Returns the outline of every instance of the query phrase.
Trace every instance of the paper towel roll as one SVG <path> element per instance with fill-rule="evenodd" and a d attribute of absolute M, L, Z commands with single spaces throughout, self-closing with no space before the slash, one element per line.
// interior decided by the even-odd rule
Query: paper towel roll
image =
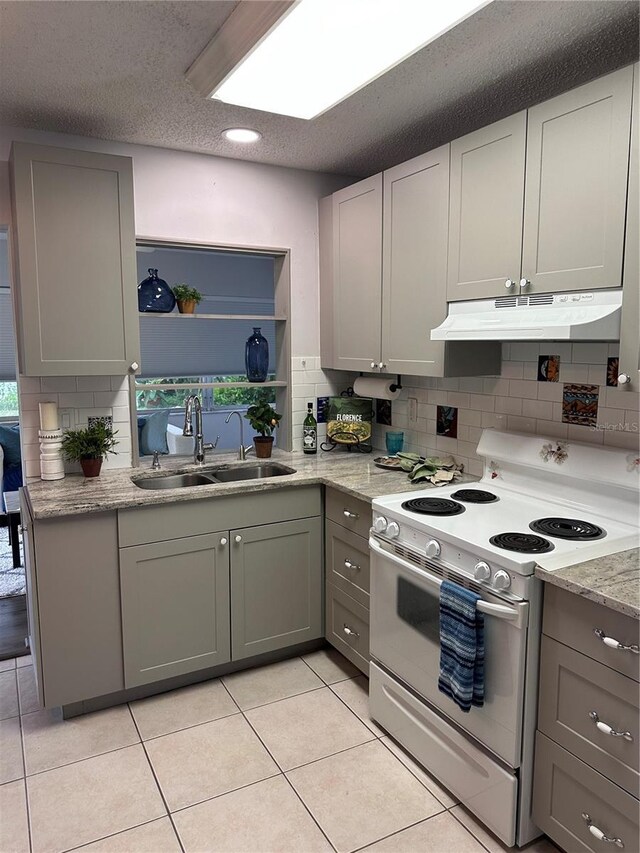
<path fill-rule="evenodd" d="M 360 396 L 386 400 L 395 400 L 400 394 L 401 389 L 395 387 L 394 381 L 376 377 L 359 377 L 354 381 L 353 388 L 355 393 Z"/>

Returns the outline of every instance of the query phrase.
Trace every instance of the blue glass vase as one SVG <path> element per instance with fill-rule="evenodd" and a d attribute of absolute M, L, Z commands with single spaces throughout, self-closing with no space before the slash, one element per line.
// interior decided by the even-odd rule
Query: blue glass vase
<path fill-rule="evenodd" d="M 251 382 L 264 382 L 267 378 L 269 363 L 269 348 L 267 339 L 261 333 L 260 327 L 254 327 L 253 332 L 246 342 L 245 351 L 245 362 L 247 378 Z"/>
<path fill-rule="evenodd" d="M 175 297 L 167 282 L 157 277 L 158 269 L 148 268 L 149 276 L 142 281 L 138 286 L 138 303 L 140 312 L 168 313 L 172 311 L 176 303 Z"/>

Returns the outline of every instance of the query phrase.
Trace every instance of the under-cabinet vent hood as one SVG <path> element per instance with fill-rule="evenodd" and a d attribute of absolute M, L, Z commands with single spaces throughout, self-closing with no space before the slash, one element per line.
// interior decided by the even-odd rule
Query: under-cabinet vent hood
<path fill-rule="evenodd" d="M 431 339 L 448 341 L 493 340 L 503 341 L 514 340 L 563 340 L 614 341 L 619 339 L 622 296 L 621 288 L 614 290 L 588 291 L 557 294 L 539 294 L 506 296 L 490 299 L 450 303 L 448 315 L 442 324 L 431 331 Z"/>

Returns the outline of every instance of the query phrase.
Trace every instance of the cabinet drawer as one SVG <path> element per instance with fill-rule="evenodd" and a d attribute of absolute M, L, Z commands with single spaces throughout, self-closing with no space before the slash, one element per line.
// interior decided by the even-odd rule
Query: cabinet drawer
<path fill-rule="evenodd" d="M 214 497 L 197 500 L 119 510 L 118 515 L 119 545 L 123 547 L 175 539 L 176 535 L 185 537 L 242 527 L 249 523 L 255 526 L 322 515 L 320 488 L 314 485 L 296 488 L 284 488 L 250 494 Z"/>
<path fill-rule="evenodd" d="M 326 637 L 328 641 L 355 665 L 368 675 L 369 669 L 369 611 L 364 607 L 337 588 L 328 583 L 326 589 Z"/>
<path fill-rule="evenodd" d="M 636 682 L 547 637 L 543 637 L 540 682 L 539 729 L 565 748 L 636 797 L 639 792 L 638 757 L 638 687 Z M 592 712 L 596 713 L 599 720 L 619 732 L 628 732 L 632 740 L 611 735 L 597 727 L 597 721 L 589 717 Z"/>
<path fill-rule="evenodd" d="M 637 647 L 640 642 L 640 622 L 613 610 L 551 585 L 547 583 L 545 590 L 543 633 L 635 680 L 640 681 L 640 655 L 632 651 L 611 647 L 604 642 L 596 631 L 623 644 Z"/>
<path fill-rule="evenodd" d="M 326 489 L 326 517 L 360 536 L 368 539 L 372 516 L 372 509 L 370 504 L 365 501 L 352 497 L 342 492 L 332 489 Z"/>
<path fill-rule="evenodd" d="M 326 521 L 326 529 L 327 581 L 353 598 L 365 607 L 369 608 L 369 562 L 368 541 L 330 521 Z"/>
<path fill-rule="evenodd" d="M 600 839 L 594 833 L 596 828 L 609 838 L 619 838 L 628 853 L 640 849 L 640 836 L 638 822 L 638 801 L 627 793 L 539 732 L 536 737 L 535 770 L 533 805 L 533 816 L 537 825 L 563 849 L 575 853 L 600 853 L 604 850 L 619 850 L 618 846 Z M 583 814 L 589 817 L 595 827 L 591 830 Z"/>

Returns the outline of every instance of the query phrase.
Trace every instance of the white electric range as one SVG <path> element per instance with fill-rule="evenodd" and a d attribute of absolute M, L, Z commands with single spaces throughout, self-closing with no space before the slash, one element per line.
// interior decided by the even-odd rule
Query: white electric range
<path fill-rule="evenodd" d="M 525 844 L 540 833 L 530 819 L 541 609 L 541 584 L 533 575 L 538 562 L 550 568 L 573 564 L 638 545 L 638 467 L 635 457 L 627 451 L 485 429 L 477 449 L 485 465 L 480 482 L 398 494 L 374 500 L 371 536 L 371 655 L 370 714 L 507 844 Z M 463 713 L 438 687 L 439 659 L 439 586 L 444 577 L 479 593 L 478 610 L 485 615 L 485 706 Z"/>

